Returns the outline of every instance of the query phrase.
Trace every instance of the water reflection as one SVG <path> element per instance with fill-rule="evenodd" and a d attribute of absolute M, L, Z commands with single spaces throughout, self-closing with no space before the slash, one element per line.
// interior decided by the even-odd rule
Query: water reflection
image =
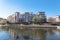
<path fill-rule="evenodd" d="M 57 40 L 57 39 L 60 39 L 59 37 L 60 37 L 60 35 L 56 35 L 58 33 L 60 34 L 60 32 L 57 30 L 56 29 L 16 29 L 16 28 L 9 28 L 9 29 L 5 29 L 5 28 L 4 29 L 5 31 L 4 32 L 6 31 L 6 36 L 8 35 L 9 37 L 4 37 L 4 38 L 8 38 L 6 40 L 8 39 L 9 40 L 10 39 L 10 40 Z M 2 32 L 0 32 L 0 36 Z M 5 32 L 4 35 L 5 35 Z M 9 34 L 9 35 L 8 34 Z M 3 35 L 2 36 L 3 36 Z M 59 37 L 58 37 L 59 36 Z M 5 39 L 4 40 L 5 40 Z"/>
<path fill-rule="evenodd" d="M 13 37 L 14 36 L 8 35 L 10 34 L 6 31 L 0 31 L 0 40 L 14 40 Z"/>
<path fill-rule="evenodd" d="M 46 40 L 46 37 L 47 33 L 51 35 L 53 35 L 53 31 L 51 29 L 45 30 L 47 29 L 22 29 L 16 30 L 17 29 L 12 29 L 9 31 L 14 30 L 13 32 L 15 33 L 13 34 L 15 39 L 19 39 L 22 40 L 20 39 L 24 40 L 22 39 L 29 40 Z"/>

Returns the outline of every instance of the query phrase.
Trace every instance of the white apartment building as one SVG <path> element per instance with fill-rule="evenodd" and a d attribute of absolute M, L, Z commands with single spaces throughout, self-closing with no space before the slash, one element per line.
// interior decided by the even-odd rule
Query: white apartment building
<path fill-rule="evenodd" d="M 20 12 L 15 12 L 15 14 L 13 14 L 7 17 L 7 20 L 12 23 L 16 23 L 27 22 L 29 23 L 32 22 L 32 18 L 35 17 L 36 17 L 36 22 L 38 22 L 38 17 L 40 16 L 44 19 L 45 17 L 46 19 L 45 12 L 39 12 L 38 16 L 37 14 L 33 14 L 32 12 L 26 12 L 22 14 L 18 13 Z M 43 20 L 43 21 L 44 21 L 45 20 Z"/>
<path fill-rule="evenodd" d="M 56 18 L 55 16 L 56 22 L 60 22 L 60 16 L 56 16 Z"/>
<path fill-rule="evenodd" d="M 15 14 L 13 14 L 7 17 L 7 20 L 12 23 L 18 23 L 19 21 L 19 14 L 20 16 L 19 12 L 15 12 Z"/>
<path fill-rule="evenodd" d="M 32 12 L 25 12 L 22 16 L 24 22 L 31 22 L 32 20 L 33 15 Z"/>

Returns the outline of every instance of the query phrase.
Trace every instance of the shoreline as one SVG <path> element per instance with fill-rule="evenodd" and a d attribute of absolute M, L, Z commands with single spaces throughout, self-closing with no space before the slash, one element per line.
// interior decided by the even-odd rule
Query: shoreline
<path fill-rule="evenodd" d="M 14 28 L 18 29 L 29 28 L 29 29 L 32 28 L 59 28 L 59 26 L 51 25 L 46 25 L 48 24 L 44 25 L 35 25 L 37 24 L 31 25 L 25 25 L 13 24 L 6 24 L 4 25 L 0 25 L 0 27 L 4 27 L 5 29 L 5 27 L 10 28 Z"/>

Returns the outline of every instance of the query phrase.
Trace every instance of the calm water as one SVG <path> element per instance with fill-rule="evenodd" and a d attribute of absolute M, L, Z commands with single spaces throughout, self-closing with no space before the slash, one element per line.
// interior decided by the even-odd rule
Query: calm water
<path fill-rule="evenodd" d="M 39 29 L 15 29 L 11 28 L 7 29 L 8 28 L 4 29 L 0 29 L 0 40 L 16 40 L 14 39 L 19 40 L 60 40 L 60 31 L 56 29 L 41 29 L 43 28 Z"/>

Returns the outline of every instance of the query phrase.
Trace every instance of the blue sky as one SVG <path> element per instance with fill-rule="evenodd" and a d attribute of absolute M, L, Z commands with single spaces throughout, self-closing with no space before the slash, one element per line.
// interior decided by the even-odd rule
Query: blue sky
<path fill-rule="evenodd" d="M 25 12 L 32 12 L 36 14 L 40 11 L 45 11 L 46 12 L 46 16 L 49 17 L 53 17 L 57 15 L 60 15 L 60 0 L 0 0 L 0 17 L 6 18 L 10 15 L 17 11 L 22 13 Z"/>

